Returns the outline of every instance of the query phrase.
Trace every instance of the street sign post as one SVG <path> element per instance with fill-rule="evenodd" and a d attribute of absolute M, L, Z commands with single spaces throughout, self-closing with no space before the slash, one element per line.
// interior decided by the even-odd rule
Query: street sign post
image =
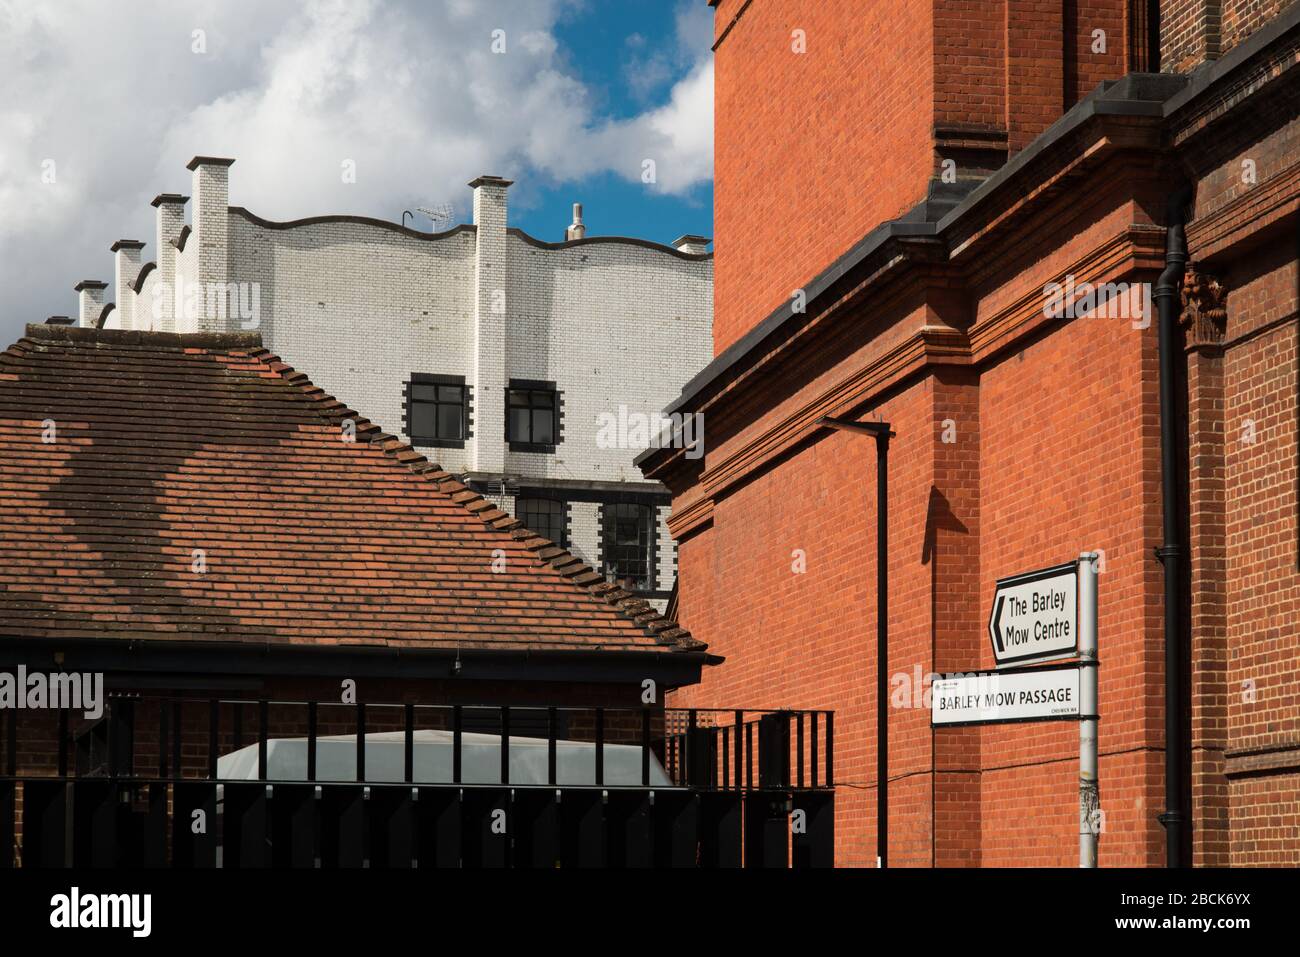
<path fill-rule="evenodd" d="M 1080 638 L 1078 646 L 1082 716 L 1080 723 L 1080 753 L 1079 808 L 1080 833 L 1079 848 L 1081 868 L 1095 868 L 1097 864 L 1097 840 L 1102 821 L 1099 796 L 1097 723 L 1098 701 L 1098 657 L 1097 600 L 1098 594 L 1096 553 L 1085 552 L 1078 561 Z"/>
<path fill-rule="evenodd" d="M 988 628 L 997 666 L 1002 667 L 1049 659 L 1074 656 L 1078 648 L 1078 562 L 1064 564 L 997 580 Z"/>
<path fill-rule="evenodd" d="M 1078 789 L 1079 867 L 1097 867 L 1097 844 L 1102 822 L 1099 794 L 1097 747 L 1098 697 L 1098 553 L 1084 551 L 1077 561 L 997 580 L 989 626 L 997 670 L 935 677 L 931 686 L 932 727 L 1065 719 L 1079 721 L 1079 784 Z M 1024 666 L 1029 663 L 1078 655 L 1079 661 L 1068 665 Z"/>

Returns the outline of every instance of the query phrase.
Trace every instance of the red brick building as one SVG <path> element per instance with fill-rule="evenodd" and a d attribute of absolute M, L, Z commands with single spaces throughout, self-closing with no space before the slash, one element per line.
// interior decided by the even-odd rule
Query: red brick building
<path fill-rule="evenodd" d="M 1165 700 L 1164 474 L 1176 479 L 1171 518 L 1182 547 L 1175 649 L 1182 652 L 1184 853 L 1195 865 L 1300 865 L 1300 555 L 1297 364 L 1300 239 L 1300 4 L 1166 1 L 831 4 L 809 0 L 716 0 L 716 358 L 670 408 L 705 415 L 705 457 L 662 448 L 641 456 L 642 471 L 673 490 L 681 623 L 727 660 L 673 702 L 701 706 L 738 697 L 772 707 L 794 701 L 836 710 L 837 863 L 868 866 L 876 862 L 875 453 L 871 440 L 818 426 L 825 415 L 891 423 L 889 512 L 890 866 L 1073 866 L 1076 862 L 1078 729 L 1070 722 L 931 729 L 928 702 L 908 692 L 915 676 L 993 667 L 986 627 L 995 579 L 1100 550 L 1100 861 L 1103 866 L 1160 866 L 1166 861 Z M 1173 414 L 1161 416 L 1157 278 L 1182 248 L 1177 220 L 1185 219 L 1186 271 L 1167 299 L 1177 315 Z M 1051 307 L 1053 284 L 1076 290 L 1071 308 Z M 1162 423 L 1168 430 L 1175 469 L 1162 468 Z M 1135 313 L 1110 292 L 1132 289 Z"/>

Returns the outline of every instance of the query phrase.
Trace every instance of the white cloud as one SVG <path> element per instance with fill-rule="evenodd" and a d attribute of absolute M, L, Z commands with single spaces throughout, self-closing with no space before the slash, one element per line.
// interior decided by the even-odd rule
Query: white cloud
<path fill-rule="evenodd" d="M 315 0 L 302 4 L 228 0 L 143 0 L 126 5 L 88 0 L 0 0 L 0 304 L 0 336 L 7 345 L 25 322 L 76 308 L 71 286 L 80 278 L 112 278 L 108 244 L 125 236 L 153 242 L 152 195 L 164 191 L 190 192 L 184 163 L 195 154 L 235 156 L 231 177 L 232 202 L 274 219 L 348 211 L 393 218 L 418 203 L 453 202 L 465 213 L 467 179 L 488 171 L 520 179 L 522 199 L 531 180 L 567 182 L 607 171 L 638 182 L 644 158 L 656 160 L 659 192 L 684 193 L 712 177 L 712 61 L 695 4 L 677 7 L 677 82 L 660 102 L 631 118 L 611 122 L 595 113 L 588 89 L 573 75 L 556 40 L 556 23 L 578 5 L 572 0 L 501 0 L 490 4 L 457 0 Z M 505 30 L 507 53 L 492 53 L 492 30 Z M 56 183 L 41 183 L 42 161 L 55 161 Z M 356 162 L 356 183 L 342 182 L 343 160 Z M 194 30 L 204 30 L 206 53 L 192 53 Z"/>

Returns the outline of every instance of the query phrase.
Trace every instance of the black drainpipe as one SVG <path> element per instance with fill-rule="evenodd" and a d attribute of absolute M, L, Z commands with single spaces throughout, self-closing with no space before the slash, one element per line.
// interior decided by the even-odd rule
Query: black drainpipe
<path fill-rule="evenodd" d="M 1167 210 L 1165 267 L 1157 281 L 1154 293 L 1158 311 L 1159 393 L 1161 432 L 1163 545 L 1155 550 L 1164 572 L 1165 711 L 1165 812 L 1158 817 L 1167 835 L 1167 867 L 1185 867 L 1186 804 L 1184 786 L 1186 745 L 1183 720 L 1185 706 L 1183 688 L 1184 661 L 1182 625 L 1182 557 L 1184 553 L 1180 521 L 1182 510 L 1181 490 L 1185 483 L 1180 454 L 1179 430 L 1181 401 L 1178 391 L 1185 381 L 1185 356 L 1178 336 L 1182 286 L 1187 256 L 1185 229 L 1187 206 L 1191 197 L 1191 189 L 1183 187 L 1169 197 Z"/>

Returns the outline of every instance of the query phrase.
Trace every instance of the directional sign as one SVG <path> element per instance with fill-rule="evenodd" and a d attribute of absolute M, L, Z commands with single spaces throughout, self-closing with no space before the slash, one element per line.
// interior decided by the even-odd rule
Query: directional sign
<path fill-rule="evenodd" d="M 1077 652 L 1078 634 L 1077 593 L 1077 562 L 1062 565 L 997 580 L 989 624 L 995 660 L 999 667 L 1009 664 L 1069 656 Z"/>
<path fill-rule="evenodd" d="M 1072 665 L 1003 671 L 993 671 L 934 678 L 931 687 L 932 725 L 975 724 L 1074 718 L 1080 717 L 1080 667 Z"/>

